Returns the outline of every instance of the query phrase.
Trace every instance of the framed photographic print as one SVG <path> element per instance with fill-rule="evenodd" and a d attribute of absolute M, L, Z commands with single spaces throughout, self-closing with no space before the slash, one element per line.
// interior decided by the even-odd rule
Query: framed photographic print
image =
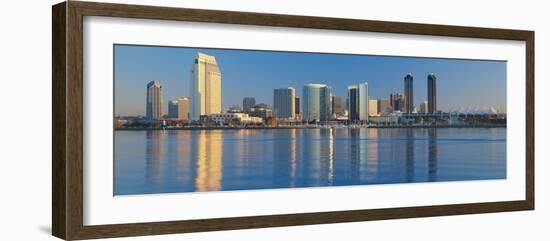
<path fill-rule="evenodd" d="M 528 210 L 534 209 L 534 32 L 530 31 L 238 12 L 70 1 L 53 5 L 53 200 L 52 235 L 69 240 L 361 221 Z"/>

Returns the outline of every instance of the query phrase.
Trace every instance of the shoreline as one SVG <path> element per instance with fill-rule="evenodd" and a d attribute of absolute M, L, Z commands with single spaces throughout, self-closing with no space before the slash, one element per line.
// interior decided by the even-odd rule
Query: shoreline
<path fill-rule="evenodd" d="M 210 127 L 172 127 L 164 128 L 160 127 L 156 128 L 143 127 L 129 128 L 115 128 L 114 131 L 139 131 L 172 130 L 248 130 L 291 129 L 327 129 L 332 128 L 341 129 L 348 128 L 352 129 L 367 128 L 381 128 L 379 129 L 400 128 L 406 129 L 415 128 L 506 128 L 506 124 L 484 124 L 480 125 L 417 125 L 411 126 L 402 125 L 367 126 L 283 126 L 261 127 L 252 127 L 232 126 L 228 126 L 220 127 L 222 126 Z"/>

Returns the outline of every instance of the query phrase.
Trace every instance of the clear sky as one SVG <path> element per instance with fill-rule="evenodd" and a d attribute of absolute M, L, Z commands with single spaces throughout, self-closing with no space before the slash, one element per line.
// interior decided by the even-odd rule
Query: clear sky
<path fill-rule="evenodd" d="M 145 115 L 146 87 L 147 83 L 153 80 L 159 80 L 163 87 L 165 103 L 180 96 L 189 96 L 190 71 L 197 52 L 215 56 L 222 75 L 222 107 L 241 106 L 243 97 L 251 96 L 256 98 L 256 103 L 265 103 L 271 106 L 273 101 L 273 88 L 296 87 L 297 95 L 301 97 L 303 85 L 309 83 L 323 83 L 331 86 L 335 95 L 340 96 L 345 100 L 347 86 L 368 81 L 370 98 L 388 99 L 389 94 L 393 92 L 403 93 L 404 84 L 403 79 L 408 72 L 414 76 L 414 104 L 418 109 L 421 102 L 427 100 L 427 75 L 432 72 L 438 77 L 438 108 L 444 111 L 455 110 L 459 108 L 480 108 L 493 107 L 500 112 L 506 112 L 506 61 L 490 61 L 378 56 L 337 54 L 263 51 L 213 49 L 174 47 L 115 45 L 115 68 L 115 115 Z"/>

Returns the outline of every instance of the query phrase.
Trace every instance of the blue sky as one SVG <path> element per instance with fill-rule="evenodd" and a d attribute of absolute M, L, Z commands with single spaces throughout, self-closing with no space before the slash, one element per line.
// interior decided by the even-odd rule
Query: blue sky
<path fill-rule="evenodd" d="M 224 107 L 241 106 L 243 96 L 254 96 L 257 102 L 272 105 L 273 89 L 291 86 L 296 88 L 298 96 L 302 95 L 302 85 L 309 83 L 323 83 L 331 86 L 335 95 L 341 96 L 345 100 L 347 86 L 364 82 L 369 82 L 369 97 L 387 99 L 391 92 L 403 92 L 403 77 L 410 72 L 414 77 L 414 105 L 418 107 L 427 97 L 427 74 L 434 73 L 438 78 L 439 109 L 446 111 L 461 108 L 495 107 L 499 112 L 506 112 L 506 61 L 489 61 L 379 56 L 315 53 L 284 52 L 170 47 L 115 45 L 115 115 L 145 115 L 146 84 L 153 80 L 160 80 L 163 86 L 165 103 L 180 96 L 189 96 L 189 86 L 190 70 L 197 52 L 215 56 L 222 74 L 222 103 Z"/>

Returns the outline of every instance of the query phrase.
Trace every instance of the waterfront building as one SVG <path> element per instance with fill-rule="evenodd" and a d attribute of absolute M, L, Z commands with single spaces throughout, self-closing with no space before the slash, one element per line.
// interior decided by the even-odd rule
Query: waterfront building
<path fill-rule="evenodd" d="M 176 119 L 178 116 L 178 101 L 176 100 L 172 100 L 168 102 L 168 118 Z"/>
<path fill-rule="evenodd" d="M 182 120 L 188 120 L 189 118 L 189 111 L 190 99 L 187 97 L 181 97 L 176 100 L 173 100 L 169 101 L 168 106 L 168 117 L 173 119 Z"/>
<path fill-rule="evenodd" d="M 296 98 L 295 90 L 292 86 L 287 88 L 274 89 L 273 102 L 273 109 L 275 117 L 279 119 L 293 119 L 295 116 L 295 96 Z"/>
<path fill-rule="evenodd" d="M 378 99 L 377 103 L 378 109 L 378 113 L 382 115 L 386 114 L 390 112 L 391 112 L 391 110 L 390 101 L 385 99 Z"/>
<path fill-rule="evenodd" d="M 348 86 L 348 115 L 350 121 L 355 121 L 366 122 L 368 121 L 369 109 L 368 83 L 367 82 L 356 85 Z"/>
<path fill-rule="evenodd" d="M 246 97 L 244 98 L 243 99 L 243 111 L 247 111 L 246 110 L 253 107 L 256 103 L 256 102 L 254 97 Z"/>
<path fill-rule="evenodd" d="M 423 101 L 420 106 L 420 113 L 428 113 L 428 101 Z"/>
<path fill-rule="evenodd" d="M 267 108 L 267 105 L 263 104 L 258 104 L 246 110 L 244 112 L 250 116 L 259 117 L 263 119 L 265 121 L 269 120 L 268 119 L 273 117 L 273 113 L 272 109 Z"/>
<path fill-rule="evenodd" d="M 369 117 L 369 121 L 371 124 L 382 125 L 393 125 L 398 124 L 401 117 L 401 113 L 392 113 L 387 115 L 373 116 Z"/>
<path fill-rule="evenodd" d="M 150 121 L 155 120 L 160 120 L 162 117 L 164 112 L 163 109 L 164 104 L 163 103 L 163 92 L 161 83 L 157 80 L 149 82 L 147 85 L 146 108 L 146 119 Z"/>
<path fill-rule="evenodd" d="M 428 75 L 427 80 L 428 78 L 428 85 L 427 87 L 428 91 L 428 113 L 436 113 L 438 110 L 438 106 L 437 85 L 437 78 L 433 73 Z"/>
<path fill-rule="evenodd" d="M 404 96 L 400 93 L 391 93 L 389 98 L 391 110 L 393 111 L 397 111 L 404 112 L 404 104 L 405 100 Z"/>
<path fill-rule="evenodd" d="M 343 105 L 342 100 L 340 96 L 333 96 L 332 99 L 332 111 L 335 116 L 339 116 L 344 114 L 345 110 L 344 103 Z"/>
<path fill-rule="evenodd" d="M 378 100 L 376 99 L 369 99 L 368 107 L 369 115 L 370 116 L 375 116 L 379 114 L 378 105 Z"/>
<path fill-rule="evenodd" d="M 221 113 L 222 109 L 221 84 L 221 73 L 216 61 L 215 57 L 200 53 L 198 53 L 192 66 L 191 71 L 190 91 L 191 101 L 190 116 L 192 120 L 199 120 L 201 115 L 205 115 Z"/>
<path fill-rule="evenodd" d="M 263 119 L 259 117 L 249 116 L 248 114 L 242 113 L 222 113 L 220 114 L 212 114 L 208 115 L 211 121 L 212 121 L 219 124 L 232 124 L 232 122 L 237 122 L 237 124 L 261 124 L 263 121 Z"/>
<path fill-rule="evenodd" d="M 413 77 L 411 74 L 407 74 L 404 78 L 404 112 L 408 113 L 412 113 L 413 111 L 414 102 L 413 93 Z"/>
<path fill-rule="evenodd" d="M 302 119 L 309 122 L 314 121 L 329 121 L 332 113 L 332 92 L 331 87 L 324 84 L 307 84 L 303 86 L 302 103 Z"/>

